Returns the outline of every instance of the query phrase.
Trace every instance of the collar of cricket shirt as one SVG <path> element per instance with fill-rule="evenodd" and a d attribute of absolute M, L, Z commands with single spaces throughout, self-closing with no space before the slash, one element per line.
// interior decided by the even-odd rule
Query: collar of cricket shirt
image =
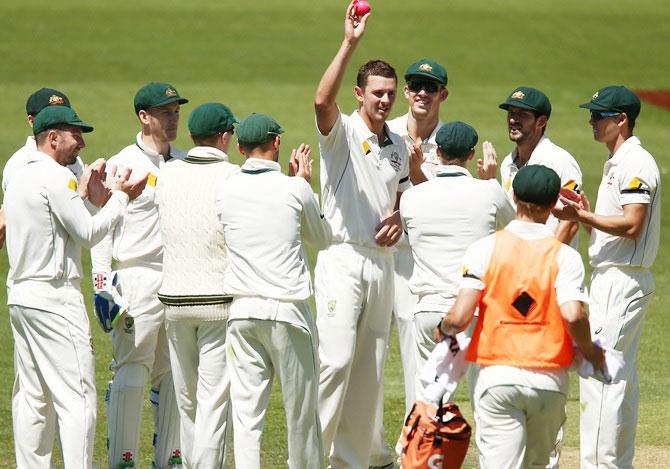
<path fill-rule="evenodd" d="M 607 162 L 610 166 L 619 164 L 625 157 L 626 154 L 635 146 L 639 146 L 641 143 L 638 137 L 632 136 L 627 139 L 624 142 L 617 150 L 614 154 L 610 156 Z"/>
<path fill-rule="evenodd" d="M 142 134 L 143 133 L 139 132 L 136 137 L 136 144 L 144 153 L 153 158 L 163 158 L 163 160 L 167 162 L 172 158 L 173 148 L 170 143 L 168 154 L 167 155 L 163 155 L 159 153 L 145 144 L 142 139 Z"/>
<path fill-rule="evenodd" d="M 189 150 L 187 155 L 184 159 L 184 162 L 196 164 L 204 164 L 215 163 L 224 161 L 228 162 L 228 156 L 222 151 L 216 148 L 209 146 L 196 146 Z"/>
<path fill-rule="evenodd" d="M 455 165 L 439 165 L 437 168 L 436 177 L 456 177 L 463 176 L 472 177 L 468 169 L 461 166 Z"/>
<path fill-rule="evenodd" d="M 245 162 L 241 168 L 241 172 L 247 174 L 259 174 L 270 171 L 280 171 L 282 166 L 277 162 L 263 159 L 255 158 L 248 158 Z"/>

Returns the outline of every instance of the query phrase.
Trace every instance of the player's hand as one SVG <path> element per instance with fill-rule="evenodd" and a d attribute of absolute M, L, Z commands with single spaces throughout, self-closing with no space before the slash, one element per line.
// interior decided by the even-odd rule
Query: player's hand
<path fill-rule="evenodd" d="M 477 160 L 477 170 L 479 178 L 483 180 L 494 179 L 497 174 L 497 155 L 492 143 L 488 141 L 483 141 L 482 148 L 483 158 Z"/>
<path fill-rule="evenodd" d="M 409 157 L 409 173 L 412 184 L 417 185 L 428 180 L 423 171 L 422 166 L 425 161 L 425 157 L 422 151 L 421 146 L 422 140 L 419 138 L 410 145 L 408 145 Z"/>
<path fill-rule="evenodd" d="M 605 367 L 605 353 L 603 349 L 596 344 L 592 344 L 592 346 L 590 350 L 586 352 L 582 351 L 584 358 L 590 362 L 593 366 L 595 373 L 602 372 Z"/>
<path fill-rule="evenodd" d="M 6 234 L 6 220 L 4 212 L 4 209 L 0 207 L 0 249 L 2 249 L 4 245 Z"/>
<path fill-rule="evenodd" d="M 112 166 L 111 170 L 107 172 L 106 185 L 111 190 L 119 190 L 127 194 L 130 200 L 133 200 L 139 196 L 145 188 L 148 177 L 148 173 L 141 178 L 133 181 L 129 180 L 132 173 L 132 168 L 125 168 L 123 171 L 119 172 L 115 166 Z"/>
<path fill-rule="evenodd" d="M 301 177 L 310 183 L 313 170 L 313 161 L 311 158 L 311 149 L 309 145 L 302 143 L 297 149 L 293 149 L 289 161 L 289 176 L 294 176 Z"/>
<path fill-rule="evenodd" d="M 87 198 L 91 203 L 97 207 L 103 206 L 111 196 L 111 192 L 105 184 L 106 176 L 106 161 L 102 158 L 89 165 L 86 166 L 80 182 L 80 194 L 83 198 Z M 85 194 L 81 195 L 83 191 Z"/>
<path fill-rule="evenodd" d="M 557 218 L 561 220 L 575 221 L 579 221 L 580 211 L 585 210 L 584 205 L 584 199 L 587 206 L 588 206 L 588 200 L 584 197 L 567 188 L 560 188 L 559 197 L 557 205 L 552 210 L 552 214 Z"/>
<path fill-rule="evenodd" d="M 124 313 L 127 309 L 126 303 L 118 291 L 116 286 L 117 282 L 117 274 L 113 272 L 99 272 L 93 274 L 94 300 L 94 306 L 96 315 L 103 330 L 105 333 L 112 331 Z"/>
<path fill-rule="evenodd" d="M 375 242 L 381 246 L 392 246 L 400 240 L 403 232 L 399 211 L 395 210 L 391 215 L 380 222 L 376 227 L 377 233 L 375 237 Z"/>
<path fill-rule="evenodd" d="M 364 34 L 367 21 L 371 13 L 366 14 L 360 18 L 355 14 L 355 0 L 352 0 L 347 9 L 345 19 L 344 30 L 345 40 L 354 43 L 358 42 Z"/>

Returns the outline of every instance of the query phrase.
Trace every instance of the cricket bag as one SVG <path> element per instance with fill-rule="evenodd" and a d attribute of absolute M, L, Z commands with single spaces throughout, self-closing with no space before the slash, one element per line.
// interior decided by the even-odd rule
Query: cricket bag
<path fill-rule="evenodd" d="M 396 449 L 400 455 L 400 464 L 402 469 L 456 469 L 461 467 L 467 452 L 471 435 L 471 427 L 464 418 L 456 404 L 449 402 L 442 404 L 437 408 L 431 404 L 418 400 L 414 404 L 406 420 Z"/>

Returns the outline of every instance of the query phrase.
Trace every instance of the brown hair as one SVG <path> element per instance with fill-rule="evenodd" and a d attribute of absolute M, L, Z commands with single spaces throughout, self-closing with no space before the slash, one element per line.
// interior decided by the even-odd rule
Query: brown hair
<path fill-rule="evenodd" d="M 397 75 L 395 70 L 388 62 L 381 60 L 370 60 L 359 68 L 356 83 L 359 88 L 365 88 L 369 76 L 378 76 L 386 78 L 393 78 L 397 82 Z"/>

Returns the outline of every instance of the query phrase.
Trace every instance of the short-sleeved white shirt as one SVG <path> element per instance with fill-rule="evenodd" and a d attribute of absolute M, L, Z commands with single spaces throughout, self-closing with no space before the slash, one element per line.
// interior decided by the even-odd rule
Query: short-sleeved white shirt
<path fill-rule="evenodd" d="M 578 164 L 572 155 L 568 152 L 554 143 L 545 135 L 540 140 L 533 151 L 526 165 L 543 165 L 552 169 L 557 173 L 561 181 L 561 186 L 565 187 L 578 191 L 582 191 L 582 173 Z M 516 160 L 516 149 L 505 157 L 500 167 L 501 179 L 501 183 L 512 205 L 516 208 L 513 198 L 514 194 L 512 184 L 514 178 L 521 167 L 517 167 Z M 547 226 L 555 233 L 558 227 L 560 221 L 551 214 L 547 222 Z M 576 249 L 578 242 L 578 235 L 575 235 L 570 245 Z"/>
<path fill-rule="evenodd" d="M 414 268 L 409 283 L 410 290 L 421 297 L 436 295 L 432 302 L 438 304 L 439 297 L 452 299 L 456 297 L 461 279 L 462 258 L 467 248 L 474 242 L 494 232 L 497 225 L 504 226 L 514 218 L 514 211 L 497 180 L 481 180 L 473 178 L 467 169 L 456 165 L 439 165 L 434 179 L 411 188 L 402 195 L 400 206 L 401 217 L 413 252 Z M 418 312 L 432 309 L 419 305 Z"/>
<path fill-rule="evenodd" d="M 321 198 L 324 215 L 331 225 L 333 234 L 333 243 L 346 243 L 368 247 L 379 248 L 375 242 L 376 228 L 379 222 L 393 213 L 398 191 L 402 192 L 410 186 L 407 147 L 402 137 L 390 131 L 386 125 L 387 141 L 379 143 L 376 135 L 371 132 L 356 110 L 350 116 L 340 114 L 328 135 L 319 134 Z"/>
<path fill-rule="evenodd" d="M 630 204 L 649 204 L 641 234 L 635 239 L 630 239 L 605 233 L 594 228 L 591 234 L 589 252 L 592 267 L 618 266 L 627 266 L 649 268 L 653 263 L 657 254 L 660 235 L 661 191 L 661 181 L 658 167 L 653 157 L 642 147 L 639 138 L 632 136 L 626 140 L 616 152 L 605 163 L 602 180 L 600 184 L 594 213 L 607 216 L 619 216 L 623 214 L 623 206 Z"/>
<path fill-rule="evenodd" d="M 559 392 L 567 394 L 569 381 L 566 368 L 555 370 L 525 369 L 508 366 L 493 365 L 481 368 L 476 387 L 475 396 L 479 396 L 488 388 L 500 385 L 518 385 Z M 561 305 L 569 301 L 580 301 L 586 304 L 589 300 L 584 281 L 584 268 L 579 252 L 566 245 L 561 245 L 558 255 L 558 272 L 554 286 L 556 290 L 558 304 Z M 465 288 L 483 290 L 485 286 L 483 279 L 488 267 L 495 245 L 495 233 L 472 244 L 465 253 L 463 260 L 463 272 L 467 272 L 467 276 L 464 275 L 460 285 L 461 290 Z M 524 239 L 540 239 L 553 236 L 552 232 L 546 225 L 514 220 L 505 229 Z"/>

